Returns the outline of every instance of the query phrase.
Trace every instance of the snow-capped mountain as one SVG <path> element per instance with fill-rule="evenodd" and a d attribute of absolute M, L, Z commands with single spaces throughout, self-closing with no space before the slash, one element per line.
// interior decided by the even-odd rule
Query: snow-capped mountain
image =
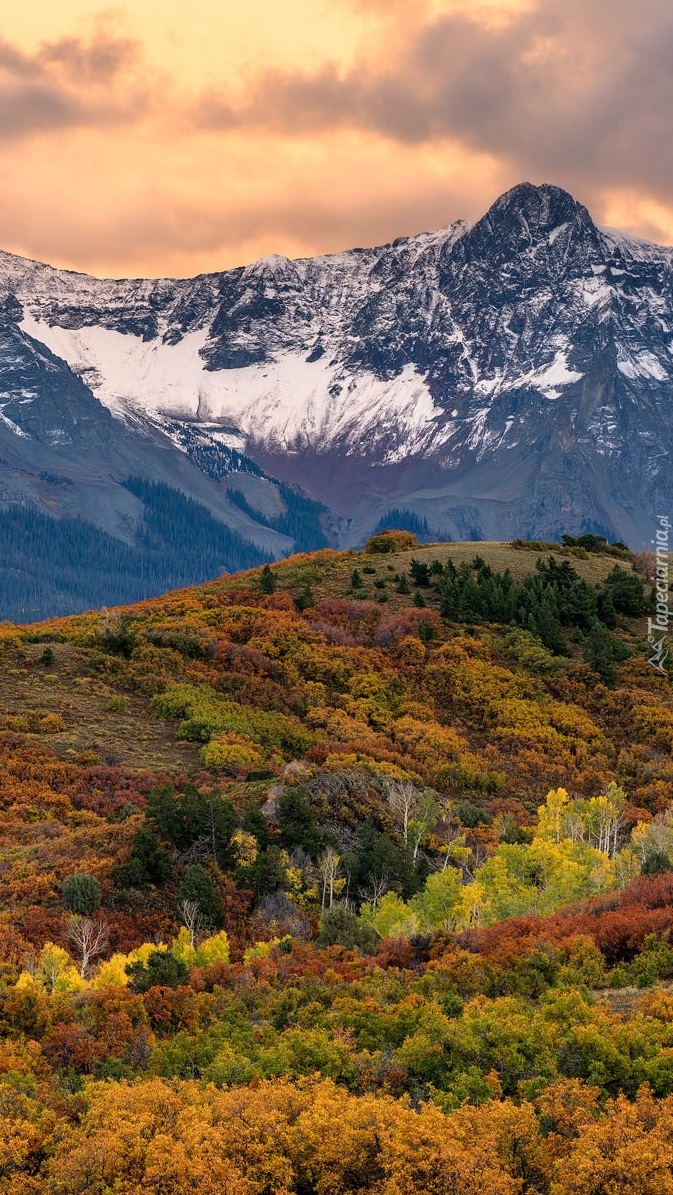
<path fill-rule="evenodd" d="M 165 481 L 188 493 L 261 546 L 278 555 L 292 544 L 274 522 L 286 501 L 274 479 L 300 487 L 331 510 L 328 532 L 335 541 L 356 542 L 395 506 L 426 518 L 432 532 L 455 538 L 547 537 L 593 528 L 642 547 L 652 538 L 655 516 L 673 510 L 670 414 L 673 391 L 673 251 L 595 225 L 586 209 L 561 188 L 522 184 L 500 198 L 481 220 L 367 249 L 296 261 L 272 255 L 243 268 L 186 280 L 103 280 L 59 270 L 7 254 L 0 254 L 0 496 L 6 502 L 29 501 L 61 514 L 76 513 L 123 536 L 137 514 L 137 501 L 117 484 L 130 472 Z M 226 498 L 232 488 L 245 496 L 242 506 Z"/>

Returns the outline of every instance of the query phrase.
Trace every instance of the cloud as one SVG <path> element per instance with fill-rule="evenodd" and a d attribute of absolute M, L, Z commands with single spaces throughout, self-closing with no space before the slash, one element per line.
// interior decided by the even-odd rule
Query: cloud
<path fill-rule="evenodd" d="M 668 126 L 673 103 L 673 11 L 668 0 L 639 0 L 636 21 L 633 0 L 317 0 L 288 0 L 281 10 L 270 0 L 251 0 L 247 9 L 206 0 L 167 7 L 162 0 L 115 0 L 115 10 L 97 18 L 87 0 L 34 0 L 44 19 L 17 17 L 0 41 L 0 158 L 4 170 L 0 202 L 0 247 L 68 266 L 113 274 L 188 274 L 240 264 L 272 250 L 296 256 L 374 243 L 482 214 L 497 194 L 525 178 L 564 184 L 601 220 L 657 239 L 673 241 L 673 152 Z"/>
<path fill-rule="evenodd" d="M 95 130 L 79 130 L 68 135 L 68 171 L 58 170 L 62 160 L 61 138 L 26 142 L 11 149 L 15 167 L 0 193 L 1 247 L 56 264 L 106 274 L 189 276 L 205 270 L 232 267 L 274 251 L 297 257 L 386 241 L 446 224 L 458 213 L 481 214 L 484 194 L 493 196 L 517 179 L 501 176 L 491 160 L 478 155 L 452 152 L 438 157 L 432 147 L 391 147 L 382 142 L 371 145 L 350 134 L 303 142 L 282 143 L 273 138 L 231 134 L 214 154 L 212 144 L 197 138 L 167 153 L 166 143 L 139 127 L 102 139 Z"/>
<path fill-rule="evenodd" d="M 31 54 L 5 40 L 0 40 L 0 141 L 11 141 L 53 131 L 88 126 L 134 123 L 147 109 L 150 94 L 147 83 L 140 83 L 135 71 L 139 56 L 139 47 L 132 39 L 116 38 L 101 31 L 87 41 L 73 36 L 43 44 Z"/>
<path fill-rule="evenodd" d="M 263 73 L 243 95 L 209 91 L 194 108 L 195 125 L 210 129 L 253 128 L 291 137 L 338 129 L 353 129 L 408 144 L 455 139 L 476 150 L 500 155 L 527 176 L 578 179 L 585 187 L 646 185 L 662 196 L 673 183 L 673 140 L 668 132 L 673 105 L 673 11 L 668 0 L 640 0 L 636 19 L 632 0 L 540 0 L 533 9 L 509 12 L 507 21 L 480 21 L 462 8 L 418 23 L 392 62 L 383 51 L 378 61 L 370 57 L 346 73 L 329 64 L 310 74 L 277 70 Z"/>

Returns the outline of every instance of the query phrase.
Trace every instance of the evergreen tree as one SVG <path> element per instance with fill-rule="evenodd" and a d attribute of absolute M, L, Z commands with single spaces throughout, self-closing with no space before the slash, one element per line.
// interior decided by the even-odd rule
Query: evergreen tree
<path fill-rule="evenodd" d="M 157 836 L 149 826 L 141 826 L 135 834 L 128 863 L 120 865 L 115 871 L 115 881 L 119 887 L 149 883 L 160 883 L 169 877 L 171 872 L 170 856 L 162 846 Z"/>
<path fill-rule="evenodd" d="M 612 629 L 617 625 L 617 615 L 612 593 L 609 588 L 599 590 L 597 597 L 597 609 L 598 617 L 607 628 Z"/>
<path fill-rule="evenodd" d="M 223 923 L 223 911 L 221 901 L 214 884 L 210 876 L 201 865 L 197 864 L 187 870 L 179 892 L 179 903 L 189 900 L 195 902 L 205 922 L 209 928 L 220 928 Z"/>
<path fill-rule="evenodd" d="M 425 588 L 429 586 L 431 580 L 430 573 L 430 569 L 428 565 L 413 558 L 410 564 L 409 571 L 412 580 L 416 587 L 420 587 Z"/>
<path fill-rule="evenodd" d="M 146 819 L 149 825 L 157 832 L 161 839 L 182 847 L 186 845 L 183 840 L 184 830 L 184 820 L 173 784 L 169 782 L 151 790 L 148 796 Z"/>
<path fill-rule="evenodd" d="M 84 916 L 90 916 L 99 909 L 101 902 L 101 885 L 95 877 L 85 873 L 75 873 L 67 876 L 62 889 L 62 902 L 65 909 L 74 914 Z"/>
<path fill-rule="evenodd" d="M 300 786 L 287 786 L 278 799 L 277 816 L 281 845 L 291 853 L 297 848 L 302 848 L 315 860 L 324 846 L 324 839 L 318 829 L 315 813 L 305 790 Z"/>
<path fill-rule="evenodd" d="M 198 790 L 194 784 L 188 784 L 182 794 L 177 794 L 172 784 L 168 783 L 151 791 L 148 798 L 147 821 L 158 833 L 161 840 L 169 842 L 180 850 L 185 850 L 201 839 L 207 846 L 214 860 L 222 864 L 226 863 L 232 835 L 237 823 L 237 814 L 232 806 L 216 789 L 204 794 Z"/>
<path fill-rule="evenodd" d="M 167 951 L 151 951 L 145 964 L 140 960 L 126 965 L 125 971 L 129 977 L 129 988 L 135 994 L 143 994 L 152 988 L 161 986 L 173 988 L 186 985 L 189 980 L 189 973 L 186 964 Z"/>
<path fill-rule="evenodd" d="M 315 599 L 312 586 L 308 583 L 295 599 L 295 606 L 298 611 L 302 611 L 311 608 L 315 605 Z"/>
<path fill-rule="evenodd" d="M 615 610 L 630 617 L 639 617 L 644 613 L 646 608 L 644 587 L 643 579 L 634 573 L 630 573 L 624 568 L 616 565 L 606 579 L 604 584 L 611 598 Z"/>
<path fill-rule="evenodd" d="M 555 655 L 567 655 L 567 650 L 560 621 L 551 602 L 544 599 L 540 606 L 536 621 L 537 627 L 537 633 L 544 646 Z"/>
<path fill-rule="evenodd" d="M 616 665 L 630 655 L 630 650 L 606 628 L 597 623 L 591 630 L 585 641 L 583 654 L 585 660 L 601 677 L 608 684 L 614 683 L 617 675 Z"/>
<path fill-rule="evenodd" d="M 286 869 L 284 865 L 280 846 L 274 844 L 259 852 L 253 863 L 249 866 L 241 869 L 238 877 L 244 887 L 251 889 L 257 899 L 269 893 L 282 889 L 286 882 Z"/>
<path fill-rule="evenodd" d="M 265 563 L 260 576 L 260 589 L 265 595 L 270 595 L 276 592 L 277 586 L 277 580 L 269 565 Z"/>
<path fill-rule="evenodd" d="M 242 828 L 247 832 L 254 835 L 260 848 L 263 849 L 268 845 L 270 837 L 268 824 L 258 804 L 254 801 L 248 801 L 244 808 L 242 822 Z"/>

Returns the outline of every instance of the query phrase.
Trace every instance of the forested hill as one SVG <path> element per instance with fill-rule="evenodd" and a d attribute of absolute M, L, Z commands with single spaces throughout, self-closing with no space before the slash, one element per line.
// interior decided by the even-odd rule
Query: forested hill
<path fill-rule="evenodd" d="M 554 544 L 418 544 L 411 532 L 381 532 L 359 553 L 322 550 L 141 603 L 27 626 L 0 625 L 0 799 L 2 806 L 0 889 L 0 1193 L 138 1192 L 321 1195 L 328 1192 L 547 1195 L 626 1189 L 653 1195 L 673 1188 L 668 1134 L 673 1103 L 673 812 L 673 699 L 669 675 L 647 661 L 653 561 L 593 536 Z"/>

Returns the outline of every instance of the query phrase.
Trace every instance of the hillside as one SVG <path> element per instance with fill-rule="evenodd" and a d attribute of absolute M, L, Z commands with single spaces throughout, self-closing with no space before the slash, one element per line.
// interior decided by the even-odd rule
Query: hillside
<path fill-rule="evenodd" d="M 21 629 L 21 659 L 0 676 L 0 705 L 7 717 L 27 717 L 33 711 L 47 710 L 58 715 L 65 725 L 61 731 L 37 737 L 63 757 L 69 752 L 92 752 L 103 762 L 171 770 L 176 766 L 191 772 L 199 766 L 198 750 L 187 743 L 177 741 L 164 722 L 153 715 L 150 702 L 133 686 L 120 686 L 118 677 L 101 668 L 94 648 L 95 636 L 106 623 L 121 619 L 145 630 L 149 619 L 155 637 L 163 619 L 187 619 L 204 632 L 211 624 L 206 612 L 211 603 L 235 602 L 242 590 L 245 602 L 259 603 L 259 576 L 253 572 L 159 598 L 138 608 L 54 621 L 39 627 Z M 408 572 L 412 559 L 430 565 L 434 559 L 451 560 L 457 567 L 479 556 L 496 572 L 508 570 L 517 581 L 534 572 L 539 553 L 507 544 L 449 544 L 421 545 L 377 556 L 355 551 L 329 551 L 276 564 L 273 569 L 279 590 L 300 601 L 309 587 L 313 606 L 298 618 L 300 626 L 322 602 L 346 599 L 378 603 L 380 616 L 412 610 L 415 586 Z M 580 578 L 592 586 L 604 580 L 617 564 L 631 571 L 630 560 L 603 554 L 577 553 L 571 556 L 560 551 L 550 553 L 557 560 L 569 559 Z M 440 596 L 434 585 L 421 590 L 428 612 L 440 612 Z M 39 665 L 46 642 L 54 656 L 53 665 Z M 398 593 L 397 576 L 409 576 L 409 594 Z M 107 708 L 119 695 L 127 705 L 124 713 Z M 362 584 L 355 592 L 352 587 L 352 572 L 358 567 Z"/>
<path fill-rule="evenodd" d="M 0 625 L 0 1024 L 0 1181 L 0 1191 L 179 1195 L 189 1184 L 199 1195 L 338 1192 L 570 1195 L 589 1155 L 604 1185 L 629 1173 L 629 1142 L 637 1141 L 659 1183 L 661 1144 L 672 1106 L 673 850 L 673 696 L 669 677 L 647 663 L 648 563 L 598 539 L 560 546 L 488 543 L 418 545 L 407 531 L 375 535 L 361 552 L 321 550 L 140 603 L 27 626 Z"/>

